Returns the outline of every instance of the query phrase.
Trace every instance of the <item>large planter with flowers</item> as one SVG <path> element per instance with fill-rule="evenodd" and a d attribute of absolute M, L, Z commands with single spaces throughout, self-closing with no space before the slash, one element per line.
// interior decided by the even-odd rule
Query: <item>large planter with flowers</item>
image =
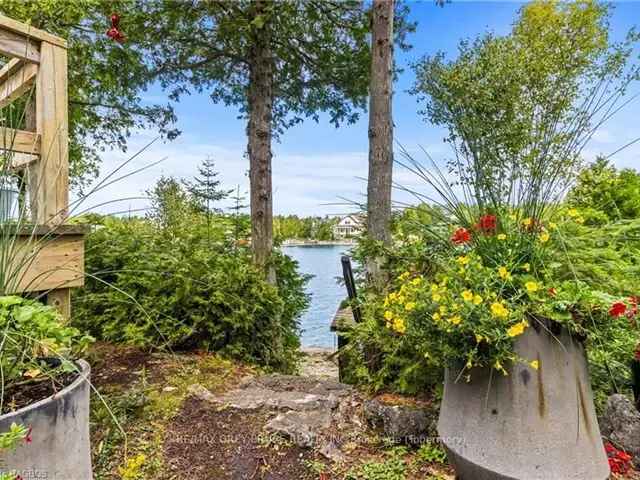
<path fill-rule="evenodd" d="M 78 361 L 79 372 L 77 378 L 69 385 L 54 395 L 11 413 L 0 416 L 0 432 L 8 432 L 12 424 L 24 426 L 30 430 L 28 436 L 13 449 L 0 453 L 0 471 L 19 475 L 19 478 L 41 478 L 51 480 L 92 480 L 92 475 L 89 427 L 90 367 L 85 361 Z"/>
<path fill-rule="evenodd" d="M 469 381 L 459 378 L 460 369 L 449 368 L 446 372 L 445 385 L 438 430 L 460 480 L 505 480 L 510 479 L 543 480 L 553 479 L 572 480 L 603 480 L 609 477 L 609 468 L 596 417 L 583 344 L 555 323 L 531 319 L 531 326 L 515 342 L 515 352 L 520 358 L 535 359 L 534 368 L 525 363 L 515 363 L 504 375 L 492 369 L 475 368 L 471 370 Z"/>

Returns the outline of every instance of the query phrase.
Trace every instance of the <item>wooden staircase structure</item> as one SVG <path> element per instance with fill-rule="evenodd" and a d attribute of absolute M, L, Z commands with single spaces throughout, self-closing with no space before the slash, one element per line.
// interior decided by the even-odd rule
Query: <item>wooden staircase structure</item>
<path fill-rule="evenodd" d="M 0 153 L 8 164 L 3 170 L 19 174 L 24 184 L 24 192 L 28 198 L 30 214 L 29 225 L 19 227 L 19 241 L 29 243 L 46 237 L 46 243 L 31 262 L 17 293 L 46 292 L 47 302 L 57 307 L 66 318 L 70 315 L 70 287 L 82 285 L 84 280 L 84 228 L 65 224 L 69 214 L 68 104 L 67 81 L 67 42 L 63 39 L 0 14 L 0 55 L 9 59 L 0 70 L 0 108 L 6 108 L 20 98 L 25 106 L 22 129 L 10 128 L 5 124 L 0 124 Z"/>

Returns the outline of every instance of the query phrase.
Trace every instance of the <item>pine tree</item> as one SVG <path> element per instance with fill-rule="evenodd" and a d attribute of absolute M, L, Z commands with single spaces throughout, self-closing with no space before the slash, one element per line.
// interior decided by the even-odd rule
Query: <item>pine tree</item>
<path fill-rule="evenodd" d="M 223 210 L 213 207 L 214 203 L 227 198 L 233 190 L 225 190 L 221 188 L 221 181 L 218 177 L 220 173 L 215 170 L 215 162 L 211 157 L 207 157 L 198 168 L 198 175 L 191 181 L 183 181 L 184 186 L 194 202 L 197 208 L 208 216 L 212 213 L 221 213 Z"/>

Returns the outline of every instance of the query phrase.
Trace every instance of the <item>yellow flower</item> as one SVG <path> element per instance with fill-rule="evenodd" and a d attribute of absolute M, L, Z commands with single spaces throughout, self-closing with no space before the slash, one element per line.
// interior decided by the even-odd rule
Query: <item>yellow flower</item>
<path fill-rule="evenodd" d="M 517 220 L 517 215 L 513 213 L 511 213 L 510 215 L 509 213 L 509 218 L 513 221 Z"/>
<path fill-rule="evenodd" d="M 432 296 L 432 300 L 435 302 L 439 302 L 441 299 L 442 298 L 440 294 L 438 293 L 433 293 Z"/>
<path fill-rule="evenodd" d="M 447 313 L 448 310 L 446 306 L 445 305 L 441 305 L 439 308 L 439 313 L 443 315 Z"/>
<path fill-rule="evenodd" d="M 525 287 L 526 289 L 529 293 L 533 293 L 539 290 L 539 285 L 537 284 L 538 283 L 533 281 L 529 281 L 525 283 Z"/>
<path fill-rule="evenodd" d="M 548 240 L 549 242 L 550 237 L 549 233 L 545 232 L 544 232 L 540 234 L 539 239 L 541 243 L 546 243 Z"/>
<path fill-rule="evenodd" d="M 455 315 L 449 319 L 449 322 L 453 324 L 453 325 L 457 325 L 461 323 L 462 319 L 463 318 L 459 315 Z"/>
<path fill-rule="evenodd" d="M 579 213 L 577 209 L 573 208 L 572 208 L 567 211 L 567 215 L 570 217 L 576 217 Z"/>
<path fill-rule="evenodd" d="M 549 229 L 553 230 L 557 229 L 557 224 L 553 222 L 548 223 Z"/>
<path fill-rule="evenodd" d="M 405 309 L 406 311 L 410 311 L 414 310 L 416 305 L 415 302 L 407 302 L 405 305 Z"/>
<path fill-rule="evenodd" d="M 422 282 L 423 281 L 422 277 L 415 277 L 411 282 L 412 285 L 415 286 L 419 286 Z"/>
<path fill-rule="evenodd" d="M 579 217 L 575 219 L 576 223 L 581 224 L 583 224 L 585 221 L 583 217 Z"/>
<path fill-rule="evenodd" d="M 385 320 L 389 320 L 388 321 L 392 320 L 394 315 L 393 314 L 391 311 L 388 310 L 384 312 L 384 316 Z"/>
<path fill-rule="evenodd" d="M 411 273 L 407 271 L 403 273 L 398 277 L 399 280 L 403 281 L 409 278 L 410 274 Z"/>
<path fill-rule="evenodd" d="M 528 323 L 524 320 L 510 327 L 507 332 L 507 335 L 512 338 L 520 335 L 525 332 L 524 331 L 527 326 L 528 328 Z"/>
<path fill-rule="evenodd" d="M 453 305 L 452 303 L 451 309 L 454 311 L 458 311 L 460 309 L 460 305 L 456 303 L 454 303 Z"/>
<path fill-rule="evenodd" d="M 509 313 L 508 309 L 501 303 L 499 302 L 493 302 L 490 308 L 492 315 L 499 318 L 504 318 L 508 317 Z"/>
<path fill-rule="evenodd" d="M 498 273 L 500 277 L 501 278 L 507 280 L 511 278 L 511 274 L 509 272 L 506 267 L 502 266 L 498 268 Z"/>
<path fill-rule="evenodd" d="M 503 241 L 507 239 L 507 235 L 502 233 L 500 234 L 498 234 L 497 237 L 498 240 Z"/>
<path fill-rule="evenodd" d="M 391 292 L 388 296 L 388 298 L 390 301 L 394 301 L 397 297 L 399 295 L 395 292 Z"/>
<path fill-rule="evenodd" d="M 482 335 L 476 334 L 475 333 L 475 338 L 477 343 L 481 343 L 484 337 Z"/>
<path fill-rule="evenodd" d="M 431 288 L 430 286 L 432 292 L 437 292 L 439 288 L 437 284 L 431 284 Z"/>
<path fill-rule="evenodd" d="M 531 268 L 529 263 L 524 263 L 522 267 L 526 272 L 530 272 L 530 270 Z"/>
<path fill-rule="evenodd" d="M 475 294 L 473 298 L 473 303 L 476 305 L 478 305 L 482 303 L 483 302 L 483 298 L 480 296 L 481 295 Z"/>
<path fill-rule="evenodd" d="M 465 301 L 470 302 L 472 301 L 474 296 L 473 294 L 474 293 L 469 290 L 466 290 L 462 292 L 462 297 Z"/>
<path fill-rule="evenodd" d="M 398 303 L 402 305 L 403 304 L 405 303 L 406 297 L 403 295 L 399 295 L 397 299 Z"/>
<path fill-rule="evenodd" d="M 494 365 L 494 368 L 499 371 L 503 373 L 503 375 L 508 376 L 508 374 L 506 370 L 504 368 L 499 360 L 497 360 Z"/>
<path fill-rule="evenodd" d="M 436 321 L 436 322 L 441 320 L 441 316 L 440 313 L 436 312 L 432 315 L 433 320 Z"/>
<path fill-rule="evenodd" d="M 527 218 L 523 220 L 522 223 L 524 226 L 529 227 L 533 224 L 533 219 L 531 218 Z"/>
<path fill-rule="evenodd" d="M 538 370 L 539 368 L 539 362 L 538 360 L 534 360 L 529 363 L 530 367 L 534 369 L 534 370 Z"/>
<path fill-rule="evenodd" d="M 458 263 L 463 266 L 468 264 L 470 262 L 470 258 L 467 256 L 459 256 L 457 260 Z"/>
<path fill-rule="evenodd" d="M 402 318 L 398 318 L 393 321 L 393 330 L 397 332 L 402 334 L 406 332 L 406 326 L 404 321 Z"/>

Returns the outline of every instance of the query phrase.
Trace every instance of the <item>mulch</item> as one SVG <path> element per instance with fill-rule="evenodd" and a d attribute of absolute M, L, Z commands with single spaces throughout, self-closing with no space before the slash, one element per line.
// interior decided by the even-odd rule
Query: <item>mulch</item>
<path fill-rule="evenodd" d="M 314 458 L 312 452 L 292 445 L 279 443 L 278 436 L 270 437 L 261 430 L 271 413 L 261 411 L 251 412 L 228 409 L 218 411 L 209 403 L 190 397 L 185 402 L 181 410 L 168 427 L 165 441 L 164 454 L 167 468 L 180 479 L 201 480 L 317 480 L 317 476 L 308 469 L 304 462 Z"/>

